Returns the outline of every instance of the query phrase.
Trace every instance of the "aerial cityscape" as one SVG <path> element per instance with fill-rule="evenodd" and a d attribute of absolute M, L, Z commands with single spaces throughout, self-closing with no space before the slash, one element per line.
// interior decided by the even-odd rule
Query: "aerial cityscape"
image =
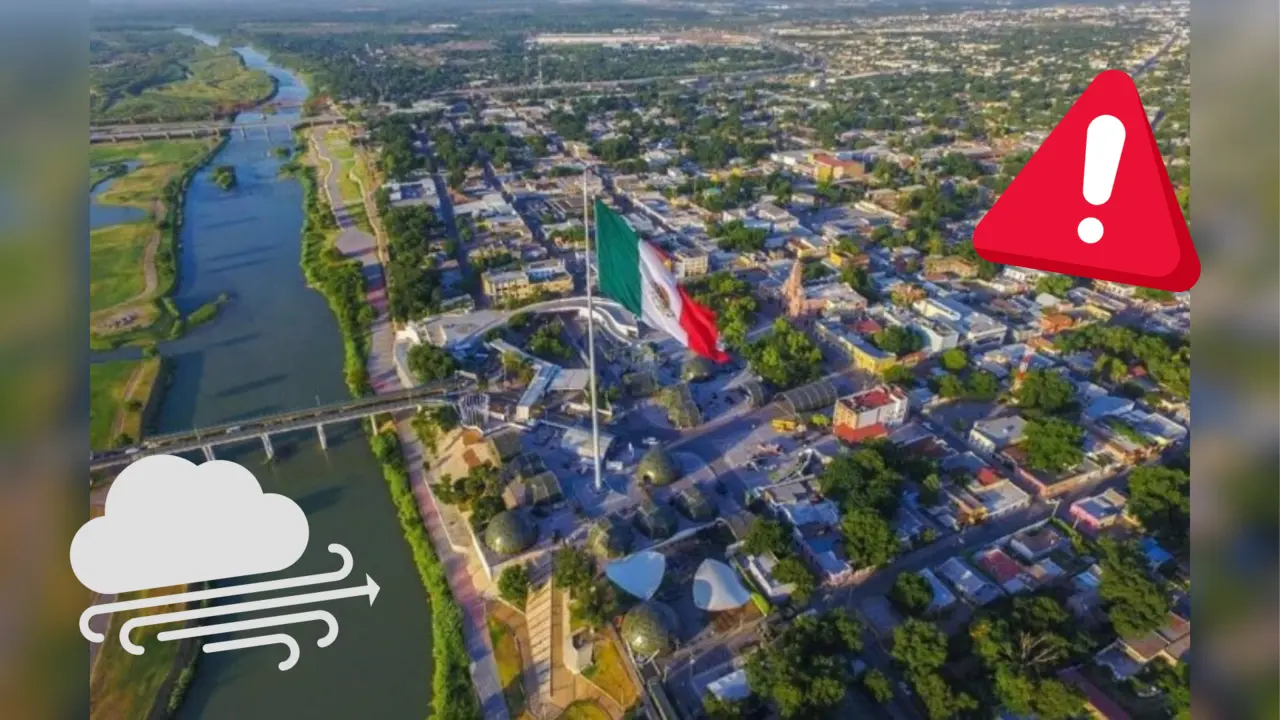
<path fill-rule="evenodd" d="M 370 607 L 334 607 L 343 639 L 281 674 L 278 648 L 212 654 L 195 626 L 136 618 L 204 606 L 204 600 L 102 615 L 95 633 L 122 632 L 143 655 L 110 643 L 90 646 L 90 705 L 93 718 L 400 717 L 600 720 L 702 718 L 1190 718 L 1190 296 L 991 263 L 973 249 L 974 228 L 1094 77 L 1111 68 L 1133 76 L 1183 214 L 1190 219 L 1190 2 L 1099 3 L 722 0 L 501 0 L 483 3 L 190 3 L 97 3 L 90 33 L 89 241 L 91 516 L 103 516 L 113 480 L 140 458 L 171 453 L 197 463 L 231 459 L 304 510 L 313 540 L 290 575 L 332 571 L 334 542 L 371 577 Z M 93 595 L 95 605 L 209 591 L 199 584 Z"/>

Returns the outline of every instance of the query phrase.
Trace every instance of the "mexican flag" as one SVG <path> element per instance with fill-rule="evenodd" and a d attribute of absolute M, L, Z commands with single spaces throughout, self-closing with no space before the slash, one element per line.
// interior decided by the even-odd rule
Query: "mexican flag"
<path fill-rule="evenodd" d="M 599 287 L 602 294 L 615 300 L 652 327 L 664 331 L 695 352 L 718 363 L 728 361 L 729 357 L 719 347 L 714 313 L 689 297 L 667 268 L 662 253 L 641 239 L 624 219 L 597 200 L 594 206 L 596 220 Z"/>

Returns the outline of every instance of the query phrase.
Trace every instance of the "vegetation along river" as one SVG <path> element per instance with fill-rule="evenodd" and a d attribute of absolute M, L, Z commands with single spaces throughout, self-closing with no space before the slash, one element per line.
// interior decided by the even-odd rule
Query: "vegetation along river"
<path fill-rule="evenodd" d="M 242 113 L 235 122 L 250 128 L 245 138 L 236 131 L 211 163 L 195 176 L 187 196 L 176 303 L 184 314 L 226 292 L 232 299 L 214 320 L 159 348 L 172 364 L 172 376 L 152 432 L 173 432 L 348 398 L 343 379 L 343 346 L 336 321 L 322 295 L 306 287 L 299 263 L 303 191 L 296 180 L 278 175 L 282 162 L 272 150 L 293 143 L 288 127 L 299 111 L 282 109 L 270 117 L 270 137 L 263 131 L 259 112 Z M 285 494 L 300 503 L 310 521 L 310 545 L 302 560 L 282 575 L 294 576 L 337 569 L 337 558 L 325 550 L 328 543 L 343 543 L 355 557 L 354 571 L 340 586 L 361 585 L 367 572 L 382 588 L 372 608 L 364 596 L 323 604 L 338 620 L 341 629 L 333 646 L 315 647 L 324 625 L 315 622 L 286 628 L 302 646 L 299 664 L 285 673 L 276 668 L 286 651 L 280 646 L 203 655 L 179 715 L 185 718 L 284 718 L 422 717 L 428 710 L 431 677 L 429 610 L 383 478 L 359 424 L 327 427 L 329 450 L 322 450 L 313 432 L 272 437 L 277 459 L 267 464 L 261 444 L 220 447 L 217 456 L 245 465 L 255 473 L 266 491 Z M 299 79 L 249 47 L 240 49 L 246 64 L 269 72 L 280 84 L 276 99 L 288 107 L 298 104 L 309 92 Z M 225 192 L 210 180 L 214 166 L 234 165 L 238 184 Z M 157 542 L 181 542 L 181 538 L 157 538 Z"/>

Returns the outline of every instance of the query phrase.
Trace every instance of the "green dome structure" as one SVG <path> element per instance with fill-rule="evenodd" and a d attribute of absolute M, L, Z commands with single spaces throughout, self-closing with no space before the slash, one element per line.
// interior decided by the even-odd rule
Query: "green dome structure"
<path fill-rule="evenodd" d="M 534 530 L 523 517 L 513 511 L 505 511 L 498 514 L 491 519 L 485 531 L 485 543 L 493 552 L 503 555 L 512 555 L 522 552 L 534 544 L 536 537 Z"/>
<path fill-rule="evenodd" d="M 678 475 L 678 468 L 665 450 L 660 447 L 656 446 L 648 450 L 637 465 L 635 472 L 635 479 L 639 482 L 647 482 L 654 485 L 667 485 L 676 480 Z"/>
<path fill-rule="evenodd" d="M 678 520 L 674 511 L 668 506 L 649 501 L 642 504 L 637 510 L 636 521 L 640 530 L 649 537 L 655 540 L 667 539 L 674 534 L 678 526 Z"/>
<path fill-rule="evenodd" d="M 597 556 L 608 558 L 617 558 L 629 553 L 634 543 L 634 532 L 630 526 L 612 516 L 606 516 L 596 521 L 591 527 L 588 533 L 588 546 Z"/>
<path fill-rule="evenodd" d="M 625 615 L 622 625 L 621 637 L 636 655 L 646 657 L 663 654 L 670 651 L 672 647 L 672 636 L 676 629 L 678 621 L 672 609 L 660 602 L 646 602 L 638 605 Z"/>

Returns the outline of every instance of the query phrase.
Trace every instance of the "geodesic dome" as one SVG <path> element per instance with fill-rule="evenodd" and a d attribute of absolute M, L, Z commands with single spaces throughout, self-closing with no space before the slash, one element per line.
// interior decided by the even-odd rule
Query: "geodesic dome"
<path fill-rule="evenodd" d="M 529 548 L 536 540 L 534 529 L 521 515 L 511 511 L 505 511 L 498 514 L 491 519 L 485 531 L 485 543 L 493 552 L 505 555 L 511 555 L 519 553 Z"/>
<path fill-rule="evenodd" d="M 637 465 L 635 472 L 636 481 L 647 481 L 654 485 L 665 485 L 674 481 L 678 474 L 677 467 L 667 452 L 660 447 L 656 446 L 648 450 Z"/>
<path fill-rule="evenodd" d="M 652 601 L 639 604 L 624 616 L 621 636 L 635 654 L 642 656 L 650 656 L 668 652 L 672 646 L 672 634 L 677 627 L 677 621 L 674 611 L 661 602 Z"/>

